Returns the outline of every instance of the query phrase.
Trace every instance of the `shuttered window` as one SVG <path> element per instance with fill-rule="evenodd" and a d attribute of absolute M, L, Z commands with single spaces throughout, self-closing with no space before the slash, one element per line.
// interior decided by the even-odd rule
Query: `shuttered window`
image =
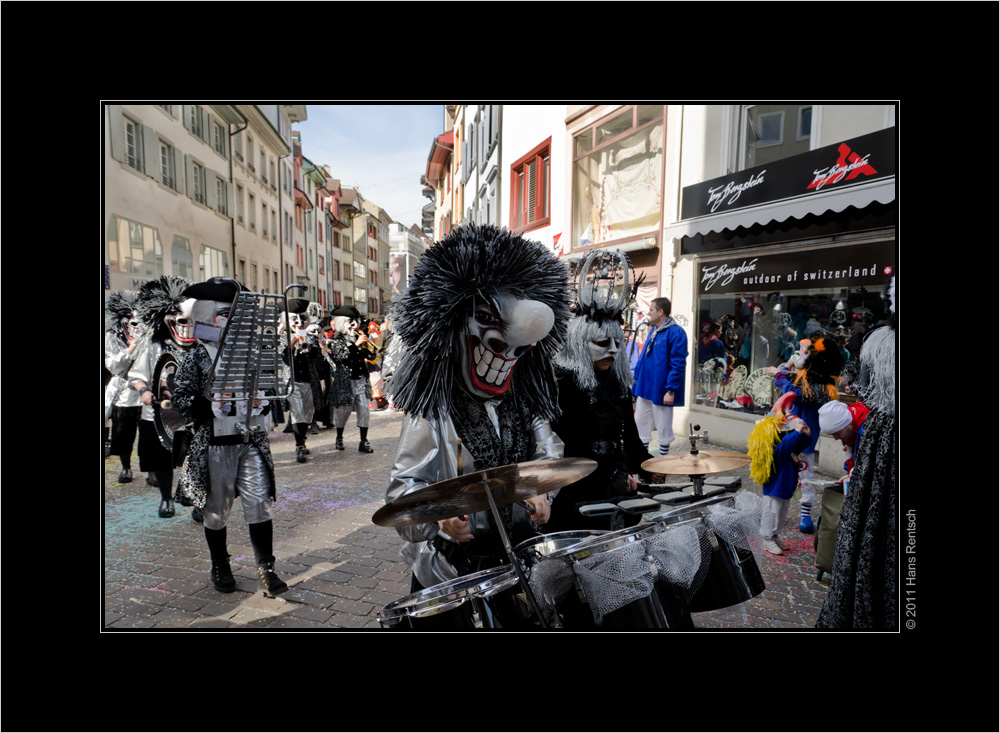
<path fill-rule="evenodd" d="M 509 225 L 510 231 L 521 232 L 548 225 L 550 221 L 550 154 L 551 137 L 511 166 L 511 198 L 512 204 Z"/>

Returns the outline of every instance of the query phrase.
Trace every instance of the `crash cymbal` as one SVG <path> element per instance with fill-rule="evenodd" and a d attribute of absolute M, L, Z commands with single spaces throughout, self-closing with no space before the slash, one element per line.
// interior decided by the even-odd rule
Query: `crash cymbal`
<path fill-rule="evenodd" d="M 385 505 L 373 515 L 372 520 L 376 525 L 388 527 L 402 527 L 441 520 L 490 509 L 489 499 L 483 486 L 488 486 L 498 507 L 525 500 L 571 484 L 587 476 L 597 468 L 596 460 L 581 458 L 564 458 L 520 463 L 470 472 L 461 476 L 432 484 L 403 495 Z"/>
<path fill-rule="evenodd" d="M 696 453 L 677 453 L 650 459 L 641 464 L 643 469 L 651 473 L 677 475 L 699 475 L 729 471 L 748 465 L 751 458 L 747 455 L 735 452 L 715 451 L 700 451 Z"/>

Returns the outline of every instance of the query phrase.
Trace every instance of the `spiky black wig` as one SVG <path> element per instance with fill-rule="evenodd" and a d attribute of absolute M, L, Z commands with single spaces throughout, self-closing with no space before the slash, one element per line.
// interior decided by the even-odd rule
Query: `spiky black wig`
<path fill-rule="evenodd" d="M 547 336 L 517 362 L 510 387 L 535 415 L 552 420 L 558 413 L 557 389 L 551 359 L 564 341 L 569 313 L 568 270 L 545 246 L 492 225 L 459 227 L 427 250 L 415 269 L 404 294 L 392 303 L 391 317 L 396 335 L 406 347 L 392 379 L 391 391 L 395 404 L 406 412 L 435 418 L 446 409 L 459 378 L 456 369 L 457 357 L 466 346 L 464 342 L 468 318 L 478 302 L 496 304 L 496 297 L 507 292 L 517 298 L 538 301 L 553 309 L 555 324 Z"/>
<path fill-rule="evenodd" d="M 126 290 L 113 293 L 104 301 L 104 330 L 113 334 L 125 346 L 128 342 L 128 335 L 123 321 L 127 322 L 133 315 L 137 295 L 135 291 Z"/>
<path fill-rule="evenodd" d="M 187 298 L 183 291 L 194 283 L 190 280 L 176 276 L 162 276 L 154 280 L 148 281 L 140 287 L 136 301 L 135 310 L 144 328 L 150 330 L 157 341 L 166 341 L 170 336 L 169 330 L 163 319 L 172 312 L 177 312 L 180 306 Z"/>

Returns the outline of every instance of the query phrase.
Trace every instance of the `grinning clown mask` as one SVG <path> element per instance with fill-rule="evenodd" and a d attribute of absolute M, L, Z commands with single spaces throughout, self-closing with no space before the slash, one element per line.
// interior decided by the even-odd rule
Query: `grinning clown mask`
<path fill-rule="evenodd" d="M 460 371 L 464 385 L 474 395 L 488 399 L 507 393 L 517 361 L 547 335 L 553 326 L 555 318 L 552 309 L 543 303 L 530 300 L 520 300 L 508 293 L 496 297 L 493 303 L 478 303 L 468 318 L 466 348 L 460 352 Z"/>

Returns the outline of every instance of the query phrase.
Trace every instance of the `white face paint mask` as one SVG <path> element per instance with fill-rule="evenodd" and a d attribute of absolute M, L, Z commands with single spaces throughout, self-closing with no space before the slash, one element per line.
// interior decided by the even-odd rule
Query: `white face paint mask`
<path fill-rule="evenodd" d="M 191 297 L 181 303 L 180 313 L 166 316 L 164 320 L 169 329 L 173 339 L 179 346 L 187 347 L 197 342 L 194 334 L 196 321 L 194 310 L 198 301 Z"/>
<path fill-rule="evenodd" d="M 507 392 L 516 362 L 549 333 L 554 323 L 554 314 L 548 306 L 537 301 L 519 300 L 510 294 L 497 297 L 497 308 L 485 303 L 477 306 L 468 320 L 467 347 L 461 354 L 461 371 L 464 384 L 475 395 L 486 398 L 497 397 Z"/>
<path fill-rule="evenodd" d="M 598 341 L 592 341 L 588 342 L 588 346 L 593 362 L 596 363 L 605 359 L 609 359 L 613 362 L 621 346 L 619 341 L 611 337 L 607 337 Z"/>
<path fill-rule="evenodd" d="M 228 321 L 231 303 L 222 301 L 198 300 L 191 310 L 191 316 L 195 323 L 193 333 L 198 340 L 206 342 L 219 342 Z"/>
<path fill-rule="evenodd" d="M 357 333 L 358 322 L 346 316 L 335 316 L 333 319 L 334 329 L 337 334 L 345 336 L 350 340 L 356 339 Z"/>

